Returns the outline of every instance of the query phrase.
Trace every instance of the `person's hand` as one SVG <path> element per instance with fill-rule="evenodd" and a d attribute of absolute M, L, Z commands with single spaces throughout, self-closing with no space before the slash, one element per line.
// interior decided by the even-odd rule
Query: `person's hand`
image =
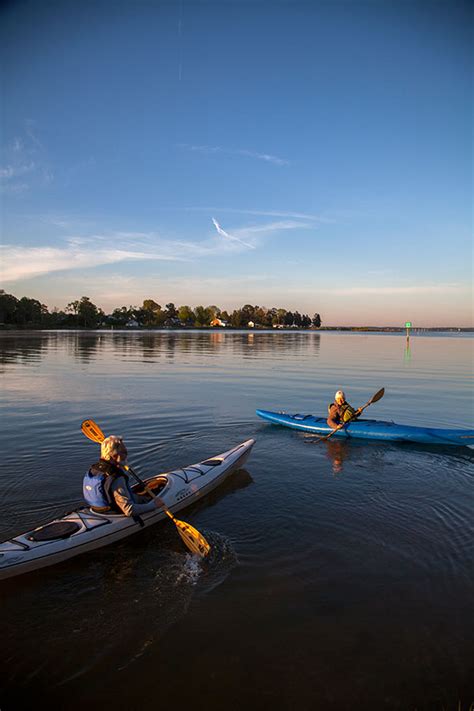
<path fill-rule="evenodd" d="M 166 506 L 164 502 L 160 497 L 156 496 L 154 499 L 155 507 L 158 508 L 166 508 Z"/>

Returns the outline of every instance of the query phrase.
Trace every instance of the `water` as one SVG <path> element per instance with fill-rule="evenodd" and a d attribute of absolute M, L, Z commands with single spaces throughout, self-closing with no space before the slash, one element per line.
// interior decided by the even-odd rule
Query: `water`
<path fill-rule="evenodd" d="M 1 334 L 3 459 L 0 540 L 42 523 L 79 504 L 83 472 L 97 457 L 97 446 L 83 437 L 79 424 L 87 417 L 95 419 L 106 433 L 124 434 L 133 466 L 144 475 L 204 459 L 253 436 L 258 441 L 245 468 L 182 517 L 203 532 L 213 545 L 212 559 L 203 567 L 187 553 L 171 524 L 161 524 L 124 542 L 1 584 L 1 711 L 31 708 L 41 700 L 57 709 L 101 708 L 111 703 L 120 711 L 172 703 L 174 708 L 239 709 L 297 709 L 341 711 L 348 709 L 464 710 L 474 701 L 474 453 L 471 449 L 337 441 L 318 444 L 313 437 L 266 424 L 255 417 L 256 407 L 322 415 L 335 390 L 342 387 L 352 405 L 362 405 L 383 385 L 386 396 L 366 411 L 373 418 L 444 427 L 473 427 L 472 338 L 458 335 L 417 336 L 408 344 L 400 335 L 282 332 L 8 333 Z"/>

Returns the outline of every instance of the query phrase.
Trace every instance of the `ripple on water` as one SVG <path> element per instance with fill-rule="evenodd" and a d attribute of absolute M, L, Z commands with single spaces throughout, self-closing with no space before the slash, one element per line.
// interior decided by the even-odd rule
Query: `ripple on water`
<path fill-rule="evenodd" d="M 123 670 L 137 662 L 159 642 L 168 629 L 182 619 L 196 595 L 205 595 L 223 582 L 238 563 L 235 551 L 230 541 L 216 533 L 206 531 L 205 535 L 211 546 L 211 553 L 204 561 L 185 550 L 171 526 L 162 528 L 162 534 L 145 536 L 87 555 L 87 565 L 84 557 L 29 578 L 28 586 L 21 586 L 22 605 L 35 607 L 35 614 L 27 626 L 21 624 L 22 612 L 18 611 L 13 595 L 7 602 L 4 609 L 8 622 L 2 642 L 11 649 L 12 673 L 6 684 L 12 688 L 20 681 L 44 677 L 51 686 L 60 687 L 77 678 L 111 663 Z M 49 639 L 39 659 L 35 652 L 34 639 Z"/>

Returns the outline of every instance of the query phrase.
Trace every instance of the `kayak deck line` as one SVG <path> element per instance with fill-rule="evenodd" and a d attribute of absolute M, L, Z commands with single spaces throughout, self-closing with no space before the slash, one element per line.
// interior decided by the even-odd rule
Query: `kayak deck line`
<path fill-rule="evenodd" d="M 341 429 L 334 431 L 327 423 L 326 417 L 297 414 L 288 414 L 284 412 L 275 412 L 257 409 L 256 414 L 263 419 L 272 423 L 302 431 L 325 436 L 330 434 L 339 439 L 372 439 L 381 441 L 410 442 L 426 444 L 461 446 L 469 446 L 470 442 L 465 440 L 474 440 L 474 429 L 453 429 L 426 427 L 398 424 L 393 421 L 387 421 L 370 419 L 358 419 L 350 422 Z"/>
<path fill-rule="evenodd" d="M 58 563 L 73 557 L 123 539 L 141 530 L 135 520 L 120 513 L 108 512 L 96 512 L 84 506 L 67 513 L 59 518 L 0 543 L 0 580 Z M 200 499 L 215 488 L 234 471 L 242 467 L 255 444 L 255 440 L 250 439 L 228 451 L 197 464 L 153 476 L 145 480 L 146 484 L 158 482 L 165 484 L 160 491 L 160 496 L 168 509 L 174 513 Z M 35 540 L 32 536 L 41 537 L 41 532 L 55 524 L 62 524 L 61 531 L 71 531 L 66 535 L 46 540 Z M 142 515 L 143 527 L 147 527 L 161 520 L 167 520 L 167 514 L 160 508 Z M 74 530 L 66 524 L 75 524 L 78 528 Z"/>

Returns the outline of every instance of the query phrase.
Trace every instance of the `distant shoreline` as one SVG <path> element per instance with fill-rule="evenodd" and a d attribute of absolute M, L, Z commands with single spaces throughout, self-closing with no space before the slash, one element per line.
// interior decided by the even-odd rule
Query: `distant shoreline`
<path fill-rule="evenodd" d="M 382 327 L 372 326 L 322 326 L 318 328 L 284 327 L 273 328 L 263 327 L 204 326 L 200 327 L 178 326 L 144 327 L 139 326 L 127 327 L 108 327 L 90 328 L 77 326 L 57 328 L 34 326 L 23 327 L 13 324 L 0 324 L 0 332 L 13 331 L 20 331 L 24 332 L 31 331 L 90 331 L 111 332 L 118 331 L 122 332 L 187 331 L 197 331 L 220 332 L 232 331 L 261 332 L 305 332 L 309 333 L 328 332 L 395 333 L 406 335 L 405 327 L 398 327 L 386 326 Z M 474 327 L 412 327 L 408 335 L 430 332 L 474 333 Z"/>

